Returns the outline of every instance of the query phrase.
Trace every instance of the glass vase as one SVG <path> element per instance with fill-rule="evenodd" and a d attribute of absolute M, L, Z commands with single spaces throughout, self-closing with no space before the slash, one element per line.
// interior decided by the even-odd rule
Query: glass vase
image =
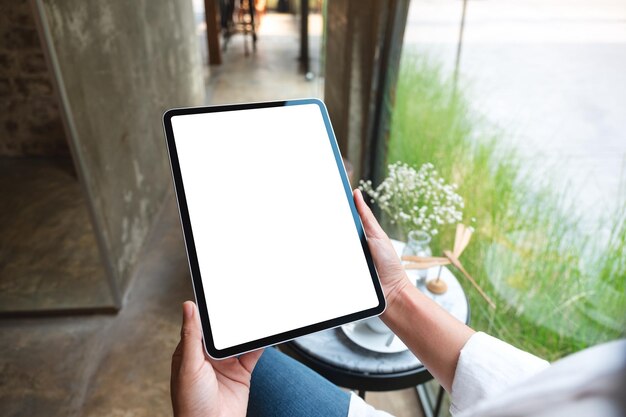
<path fill-rule="evenodd" d="M 432 251 L 429 245 L 431 241 L 431 237 L 429 233 L 421 230 L 413 230 L 408 233 L 408 241 L 403 251 L 402 256 L 407 256 L 432 257 Z M 425 285 L 428 272 L 427 268 L 417 270 L 408 270 L 407 275 L 415 280 L 416 287 Z"/>

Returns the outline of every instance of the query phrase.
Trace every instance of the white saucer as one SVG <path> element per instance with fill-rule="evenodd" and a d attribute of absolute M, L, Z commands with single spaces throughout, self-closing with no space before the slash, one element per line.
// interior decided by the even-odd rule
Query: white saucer
<path fill-rule="evenodd" d="M 361 321 L 362 322 L 350 323 L 340 327 L 342 330 L 351 341 L 364 348 L 375 352 L 386 353 L 396 353 L 408 350 L 406 346 L 396 335 L 393 339 L 389 346 L 385 346 L 385 344 L 389 338 L 390 333 L 384 334 L 375 332 L 370 329 L 365 322 Z"/>

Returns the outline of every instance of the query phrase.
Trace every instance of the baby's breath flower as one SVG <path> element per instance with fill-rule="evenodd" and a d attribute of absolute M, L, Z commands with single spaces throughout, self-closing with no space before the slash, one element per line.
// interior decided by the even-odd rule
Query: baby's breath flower
<path fill-rule="evenodd" d="M 397 162 L 388 166 L 388 176 L 375 189 L 370 181 L 361 181 L 360 188 L 370 196 L 372 202 L 376 202 L 382 210 L 390 216 L 392 224 L 396 223 L 407 232 L 415 229 L 427 231 L 433 235 L 438 234 L 438 226 L 456 223 L 461 221 L 464 204 L 463 198 L 455 192 L 458 188 L 458 184 L 447 184 L 443 178 L 438 174 L 432 163 L 425 163 L 417 171 L 406 164 Z"/>

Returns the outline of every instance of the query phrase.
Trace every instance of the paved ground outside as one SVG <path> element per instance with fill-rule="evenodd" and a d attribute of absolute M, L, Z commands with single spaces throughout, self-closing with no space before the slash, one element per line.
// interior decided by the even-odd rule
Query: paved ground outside
<path fill-rule="evenodd" d="M 480 0 L 467 2 L 466 24 L 460 66 L 461 82 L 468 92 L 474 109 L 509 133 L 505 139 L 520 150 L 524 156 L 544 166 L 560 187 L 570 186 L 572 196 L 591 224 L 614 207 L 618 199 L 620 176 L 626 181 L 626 6 L 623 0 Z M 412 0 L 405 37 L 405 48 L 416 50 L 440 61 L 448 74 L 453 72 L 462 6 L 461 0 Z"/>

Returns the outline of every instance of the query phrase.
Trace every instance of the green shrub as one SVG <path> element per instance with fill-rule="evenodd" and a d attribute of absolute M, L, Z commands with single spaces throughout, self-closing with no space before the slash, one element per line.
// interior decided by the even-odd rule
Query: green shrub
<path fill-rule="evenodd" d="M 388 163 L 400 161 L 416 167 L 431 161 L 444 178 L 459 185 L 459 192 L 466 200 L 465 219 L 476 218 L 476 233 L 461 259 L 465 267 L 497 302 L 497 310 L 490 309 L 477 292 L 457 273 L 470 299 L 473 327 L 503 339 L 519 347 L 551 360 L 592 345 L 624 336 L 626 321 L 626 203 L 622 202 L 607 223 L 610 227 L 609 236 L 585 233 L 581 225 L 581 218 L 570 205 L 568 191 L 558 193 L 549 179 L 538 183 L 533 161 L 524 160 L 503 139 L 506 133 L 476 115 L 462 91 L 453 95 L 451 81 L 443 77 L 439 66 L 415 54 L 405 53 L 398 80 L 388 152 Z M 434 238 L 432 248 L 436 255 L 452 245 L 453 230 L 449 228 Z"/>

